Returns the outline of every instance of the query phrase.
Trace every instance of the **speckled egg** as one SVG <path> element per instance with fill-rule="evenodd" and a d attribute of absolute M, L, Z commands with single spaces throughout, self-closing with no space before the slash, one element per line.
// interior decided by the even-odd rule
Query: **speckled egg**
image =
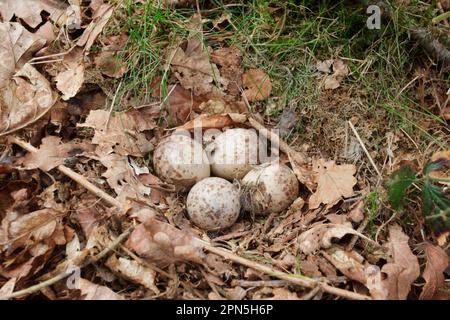
<path fill-rule="evenodd" d="M 292 170 L 284 164 L 278 163 L 264 164 L 253 169 L 242 179 L 242 205 L 245 210 L 256 214 L 267 215 L 271 213 L 277 213 L 282 211 L 289 207 L 298 196 L 299 190 L 298 180 Z"/>
<path fill-rule="evenodd" d="M 231 183 L 224 179 L 216 177 L 211 177 L 202 180 L 193 186 L 188 195 L 186 203 L 187 213 L 190 220 L 199 227 L 205 230 L 217 230 L 229 227 L 235 223 L 239 215 L 241 206 L 240 203 L 240 197 L 238 189 Z"/>
<path fill-rule="evenodd" d="M 211 170 L 213 175 L 229 180 L 240 179 L 251 170 L 252 166 L 258 164 L 258 138 L 255 131 L 240 128 L 228 129 L 223 133 L 217 136 L 214 142 L 209 145 L 207 151 L 211 165 Z"/>
<path fill-rule="evenodd" d="M 210 176 L 210 167 L 208 158 L 201 144 L 188 136 L 179 134 L 173 134 L 160 142 L 156 148 L 153 155 L 154 168 L 157 175 L 164 181 L 175 185 L 177 191 L 186 191 L 197 182 L 205 178 Z"/>

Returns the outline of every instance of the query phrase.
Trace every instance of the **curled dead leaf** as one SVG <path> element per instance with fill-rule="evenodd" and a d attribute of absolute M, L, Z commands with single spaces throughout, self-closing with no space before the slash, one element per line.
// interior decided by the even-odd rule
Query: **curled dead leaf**
<path fill-rule="evenodd" d="M 115 255 L 111 255 L 108 259 L 105 264 L 109 268 L 114 272 L 119 275 L 125 278 L 134 282 L 142 285 L 148 289 L 152 290 L 156 294 L 160 293 L 158 289 L 155 284 L 155 280 L 156 272 L 151 269 L 147 267 L 142 265 L 135 261 L 120 257 L 118 259 Z"/>
<path fill-rule="evenodd" d="M 54 104 L 56 99 L 49 82 L 33 67 L 29 64 L 25 64 L 22 69 L 15 74 L 9 84 L 4 87 L 0 90 L 0 136 L 8 134 L 12 132 L 23 128 L 37 120 L 47 113 Z"/>
<path fill-rule="evenodd" d="M 426 283 L 422 290 L 422 292 L 419 299 L 424 300 L 435 299 L 441 296 L 446 295 L 448 300 L 450 298 L 450 294 L 439 291 L 445 288 L 445 281 L 444 272 L 447 268 L 449 264 L 449 258 L 446 252 L 441 248 L 428 243 L 425 246 L 425 252 L 427 263 L 424 271 L 422 277 L 425 279 Z"/>

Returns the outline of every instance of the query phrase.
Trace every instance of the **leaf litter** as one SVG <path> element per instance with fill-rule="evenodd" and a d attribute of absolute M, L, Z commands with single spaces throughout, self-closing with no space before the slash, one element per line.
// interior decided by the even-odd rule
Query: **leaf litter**
<path fill-rule="evenodd" d="M 0 4 L 0 58 L 0 136 L 8 137 L 0 164 L 8 163 L 8 182 L 0 173 L 0 192 L 7 194 L 8 200 L 0 208 L 0 298 L 36 296 L 57 299 L 69 296 L 75 299 L 100 300 L 117 300 L 149 297 L 231 299 L 316 299 L 333 296 L 352 299 L 446 299 L 445 271 L 448 267 L 448 256 L 444 249 L 431 243 L 416 247 L 401 225 L 390 221 L 379 240 L 365 230 L 370 213 L 365 196 L 368 189 L 358 172 L 357 165 L 323 157 L 313 157 L 298 148 L 281 147 L 283 161 L 291 166 L 303 188 L 301 195 L 285 212 L 263 218 L 243 217 L 230 230 L 206 233 L 192 225 L 185 215 L 184 196 L 153 174 L 151 154 L 158 142 L 172 129 L 194 131 L 201 119 L 202 129 L 255 128 L 266 134 L 274 122 L 248 112 L 250 104 L 266 104 L 276 89 L 269 71 L 257 65 L 244 68 L 243 59 L 247 53 L 234 45 L 211 45 L 204 33 L 204 19 L 197 13 L 188 20 L 189 35 L 167 49 L 165 72 L 169 71 L 168 96 L 163 99 L 159 89 L 151 94 L 157 103 L 138 108 L 125 106 L 119 113 L 110 98 L 118 92 L 105 92 L 104 84 L 91 82 L 89 70 L 97 70 L 105 82 L 123 79 L 131 67 L 123 57 L 130 39 L 127 33 L 104 36 L 103 32 L 119 8 L 102 1 L 92 1 L 88 7 L 56 0 L 5 1 Z M 322 76 L 324 90 L 338 90 L 350 74 L 347 61 L 337 58 L 317 62 L 316 69 Z M 75 279 L 75 286 L 68 286 L 60 279 L 40 291 L 26 291 L 30 286 L 55 277 L 73 266 L 84 267 L 83 278 Z M 39 126 L 60 125 L 59 135 L 35 133 L 34 147 L 22 142 L 27 139 L 26 132 Z M 92 97 L 92 86 L 96 94 L 101 92 L 101 103 L 82 103 L 84 93 Z M 60 31 L 69 26 L 81 31 L 77 36 L 56 37 Z M 231 16 L 225 15 L 213 22 L 215 30 L 231 22 Z M 295 128 L 296 119 L 279 123 L 287 132 Z M 442 178 L 446 171 L 433 171 L 433 178 Z M 54 65 L 48 66 L 44 59 L 51 60 L 56 57 Z M 434 156 L 433 160 L 449 156 L 443 153 Z M 97 263 L 101 268 L 91 268 L 89 261 Z M 11 144 L 17 144 L 29 152 L 21 151 Z M 31 179 L 37 184 L 23 187 Z"/>

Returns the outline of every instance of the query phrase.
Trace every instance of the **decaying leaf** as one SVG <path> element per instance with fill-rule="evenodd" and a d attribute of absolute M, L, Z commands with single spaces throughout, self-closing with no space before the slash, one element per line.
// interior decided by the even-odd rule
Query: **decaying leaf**
<path fill-rule="evenodd" d="M 141 156 L 150 151 L 152 147 L 151 143 L 147 140 L 143 131 L 152 129 L 156 127 L 153 117 L 147 115 L 144 117 L 140 112 L 135 110 L 115 115 L 111 115 L 108 111 L 102 110 L 92 110 L 83 124 L 77 124 L 81 127 L 91 127 L 96 131 L 91 143 L 99 145 L 102 154 L 106 154 L 114 152 L 119 155 L 126 155 Z"/>
<path fill-rule="evenodd" d="M 54 136 L 49 136 L 42 139 L 42 143 L 37 152 L 29 152 L 23 159 L 23 165 L 28 169 L 32 169 L 39 168 L 45 171 L 48 171 L 64 163 L 65 159 L 69 157 L 74 157 L 80 155 L 86 151 L 93 151 L 93 147 L 87 143 L 78 143 L 72 142 L 66 143 L 62 143 L 61 138 Z"/>
<path fill-rule="evenodd" d="M 124 297 L 116 293 L 107 287 L 95 284 L 85 279 L 81 278 L 78 281 L 79 286 L 77 289 L 81 290 L 81 293 L 83 297 L 83 300 L 124 300 Z"/>
<path fill-rule="evenodd" d="M 341 272 L 350 279 L 360 282 L 362 284 L 366 284 L 366 277 L 365 268 L 363 264 L 363 259 L 360 255 L 353 251 L 349 252 L 336 248 L 332 248 L 322 254 Z"/>
<path fill-rule="evenodd" d="M 202 245 L 201 240 L 184 231 L 178 229 L 167 223 L 162 222 L 155 219 L 149 219 L 144 223 L 139 225 L 134 229 L 127 242 L 127 246 L 136 252 L 142 258 L 162 265 L 166 265 L 176 261 L 185 260 L 200 263 L 203 261 L 204 254 L 202 251 Z"/>
<path fill-rule="evenodd" d="M 349 213 L 348 212 L 347 216 L 352 222 L 359 223 L 364 219 L 364 202 L 363 200 L 359 200 L 353 207 Z"/>
<path fill-rule="evenodd" d="M 353 188 L 357 181 L 354 176 L 356 169 L 354 165 L 347 164 L 341 165 L 336 165 L 334 161 L 325 161 L 321 159 L 316 162 L 314 169 L 316 174 L 315 179 L 318 185 L 315 193 L 309 198 L 309 205 L 311 209 L 318 208 L 321 203 L 330 205 L 334 205 L 343 198 L 350 197 L 354 194 Z"/>
<path fill-rule="evenodd" d="M 420 269 L 417 257 L 412 253 L 408 243 L 409 238 L 402 230 L 400 226 L 395 224 L 389 227 L 389 242 L 387 243 L 388 253 L 387 263 L 380 270 L 388 276 L 382 282 L 387 294 L 387 299 L 400 300 L 405 300 L 410 292 L 412 283 L 420 276 Z"/>
<path fill-rule="evenodd" d="M 136 196 L 143 195 L 150 195 L 150 188 L 143 185 L 138 179 L 128 161 L 126 156 L 121 156 L 115 153 L 111 153 L 109 154 L 101 155 L 99 160 L 108 170 L 101 176 L 105 177 L 108 183 L 113 190 L 119 195 L 126 193 L 131 195 L 132 193 Z"/>
<path fill-rule="evenodd" d="M 40 36 L 29 32 L 23 26 L 18 23 L 0 23 L 0 24 L 0 89 L 6 85 L 14 74 L 16 69 L 18 70 L 28 61 L 32 54 L 44 46 L 47 40 L 41 38 Z"/>
<path fill-rule="evenodd" d="M 42 22 L 42 18 L 41 13 L 44 11 L 50 14 L 50 18 L 59 25 L 63 24 L 67 18 L 65 15 L 68 5 L 62 1 L 52 0 L 2 0 L 0 3 L 0 13 L 4 21 L 10 21 L 15 16 L 25 22 L 29 27 L 34 28 L 38 27 Z"/>
<path fill-rule="evenodd" d="M 107 38 L 104 42 L 108 43 L 99 54 L 95 57 L 94 62 L 96 67 L 105 75 L 109 77 L 118 78 L 122 77 L 127 70 L 127 62 L 120 58 L 120 53 L 123 48 L 128 40 L 128 36 L 125 34 L 120 35 Z"/>
<path fill-rule="evenodd" d="M 332 239 L 336 238 L 340 239 L 346 235 L 351 234 L 356 235 L 368 241 L 373 243 L 373 241 L 357 231 L 353 229 L 351 223 L 341 224 L 323 223 L 319 223 L 308 230 L 300 234 L 298 238 L 299 244 L 299 248 L 306 254 L 310 254 L 316 251 L 320 248 L 330 248 L 332 245 Z"/>
<path fill-rule="evenodd" d="M 261 69 L 249 69 L 243 74 L 242 78 L 242 82 L 245 89 L 243 94 L 249 102 L 255 101 L 259 101 L 264 100 L 270 96 L 272 89 L 272 85 L 270 79 L 266 73 Z"/>
<path fill-rule="evenodd" d="M 3 219 L 0 232 L 0 249 L 3 251 L 12 252 L 18 248 L 23 248 L 28 247 L 50 238 L 57 244 L 61 245 L 65 243 L 65 238 L 62 232 L 62 214 L 52 209 L 42 209 L 17 217 L 16 212 L 9 212 L 7 216 Z"/>
<path fill-rule="evenodd" d="M 19 129 L 23 128 L 32 123 L 41 117 L 52 107 L 56 100 L 56 98 L 51 88 L 50 84 L 35 68 L 28 64 L 25 64 L 22 69 L 17 72 L 9 83 L 4 88 L 0 89 L 0 136 L 7 134 Z"/>
<path fill-rule="evenodd" d="M 317 70 L 321 72 L 326 74 L 324 82 L 324 86 L 326 90 L 330 90 L 337 89 L 340 85 L 343 80 L 348 76 L 349 72 L 348 68 L 347 63 L 340 59 L 333 60 L 319 61 L 316 65 Z M 330 76 L 331 70 L 331 68 L 333 72 Z"/>
<path fill-rule="evenodd" d="M 447 268 L 449 264 L 449 258 L 446 252 L 441 248 L 428 243 L 425 246 L 425 252 L 427 263 L 424 271 L 422 277 L 425 279 L 426 283 L 419 298 L 422 300 L 436 299 L 437 296 L 442 296 L 444 292 L 439 291 L 445 288 L 445 281 L 444 272 Z M 450 298 L 450 294 L 447 294 L 447 299 Z"/>
<path fill-rule="evenodd" d="M 219 66 L 220 75 L 229 81 L 225 89 L 230 97 L 236 98 L 240 96 L 240 87 L 242 87 L 242 78 L 243 72 L 241 64 L 242 62 L 242 56 L 241 52 L 238 47 L 234 46 L 225 48 L 221 48 L 213 51 L 211 54 L 211 61 Z"/>
<path fill-rule="evenodd" d="M 155 294 L 159 294 L 159 290 L 155 284 L 155 279 L 156 273 L 151 269 L 147 267 L 142 265 L 135 261 L 120 257 L 118 259 L 114 254 L 106 261 L 105 265 L 113 271 L 126 278 L 132 281 L 142 285 L 148 289 L 152 290 Z"/>
<path fill-rule="evenodd" d="M 214 81 L 220 83 L 227 84 L 223 78 L 221 78 L 219 71 L 216 65 L 210 62 L 208 52 L 203 48 L 203 44 L 197 36 L 192 36 L 188 41 L 186 49 L 177 48 L 171 61 L 172 70 L 177 78 L 185 89 L 191 89 L 195 95 L 201 95 L 206 94 L 212 91 L 214 86 Z"/>

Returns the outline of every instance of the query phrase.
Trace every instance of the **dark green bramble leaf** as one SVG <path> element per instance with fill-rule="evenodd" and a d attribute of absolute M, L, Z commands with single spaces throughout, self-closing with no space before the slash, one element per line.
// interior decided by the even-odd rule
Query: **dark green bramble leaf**
<path fill-rule="evenodd" d="M 446 194 L 437 186 L 429 182 L 425 182 L 423 187 L 422 194 L 423 208 L 423 212 L 427 215 L 434 213 L 434 211 L 438 210 L 447 211 L 450 207 L 450 200 Z"/>
<path fill-rule="evenodd" d="M 403 202 L 404 196 L 408 188 L 416 179 L 415 175 L 413 171 L 410 166 L 406 166 L 396 171 L 392 174 L 388 183 L 388 194 L 389 200 L 392 206 L 395 210 L 399 209 Z"/>
<path fill-rule="evenodd" d="M 449 164 L 449 161 L 446 159 L 442 158 L 437 160 L 436 161 L 430 162 L 423 168 L 423 175 L 426 176 L 427 176 L 433 171 L 441 170 Z"/>

